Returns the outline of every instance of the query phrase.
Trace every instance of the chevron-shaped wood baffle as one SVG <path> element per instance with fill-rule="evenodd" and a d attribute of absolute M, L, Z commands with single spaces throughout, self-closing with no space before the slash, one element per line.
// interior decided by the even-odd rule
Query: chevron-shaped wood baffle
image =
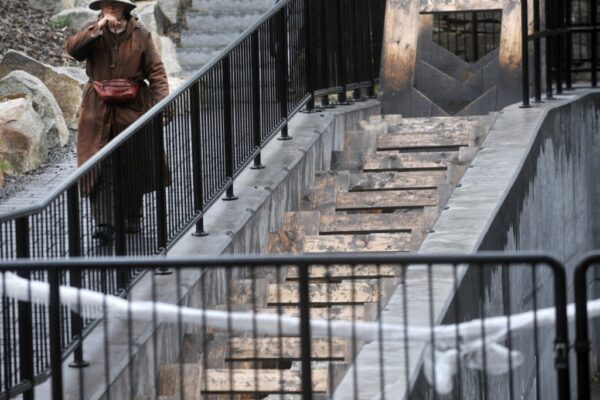
<path fill-rule="evenodd" d="M 332 170 L 316 173 L 314 188 L 302 194 L 300 210 L 286 212 L 282 229 L 270 234 L 265 251 L 271 253 L 379 252 L 412 252 L 416 251 L 469 164 L 486 133 L 493 117 L 427 118 L 402 119 L 398 116 L 372 117 L 361 124 L 361 129 L 347 132 L 343 150 L 332 153 Z M 301 388 L 300 370 L 301 338 L 292 336 L 267 337 L 241 331 L 232 336 L 222 331 L 187 334 L 182 349 L 181 364 L 161 366 L 159 377 L 159 395 L 166 399 L 177 398 L 183 389 L 187 398 L 229 399 L 300 398 Z M 314 265 L 309 267 L 310 316 L 315 319 L 372 321 L 397 286 L 403 282 L 402 267 L 391 265 Z M 274 271 L 265 268 L 241 279 L 231 279 L 228 290 L 229 304 L 216 307 L 233 311 L 250 311 L 299 317 L 298 266 L 288 266 L 284 270 Z M 361 347 L 361 343 L 345 339 L 314 337 L 310 343 L 313 366 L 313 390 L 316 398 L 325 397 L 332 393 Z"/>

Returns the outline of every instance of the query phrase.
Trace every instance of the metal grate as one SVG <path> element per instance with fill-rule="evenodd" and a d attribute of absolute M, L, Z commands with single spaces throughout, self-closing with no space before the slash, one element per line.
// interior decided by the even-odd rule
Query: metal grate
<path fill-rule="evenodd" d="M 460 57 L 467 62 L 475 62 L 494 50 L 499 46 L 500 39 L 502 10 L 494 10 L 490 11 L 434 13 L 433 37 L 433 41 L 437 44 Z"/>

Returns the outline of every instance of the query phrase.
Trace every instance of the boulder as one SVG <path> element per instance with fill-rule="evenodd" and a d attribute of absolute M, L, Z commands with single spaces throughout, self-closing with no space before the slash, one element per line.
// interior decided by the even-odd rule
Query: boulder
<path fill-rule="evenodd" d="M 51 66 L 42 63 L 18 51 L 8 50 L 0 62 L 0 79 L 15 70 L 22 70 L 40 79 L 47 87 L 54 96 L 58 103 L 62 111 L 68 126 L 73 129 L 77 128 L 78 117 L 79 109 L 83 91 L 83 87 L 85 83 Z"/>
<path fill-rule="evenodd" d="M 21 97 L 25 97 L 31 101 L 34 109 L 38 114 L 44 124 L 44 130 L 43 135 L 46 136 L 49 147 L 62 146 L 68 143 L 69 135 L 69 131 L 60 108 L 51 92 L 47 88 L 39 79 L 23 71 L 13 71 L 0 80 L 0 100 L 11 99 Z"/>
<path fill-rule="evenodd" d="M 158 6 L 169 24 L 177 24 L 177 19 L 178 13 L 181 6 L 181 0 L 158 0 Z"/>
<path fill-rule="evenodd" d="M 79 31 L 87 25 L 97 20 L 98 16 L 98 12 L 85 8 L 82 7 L 78 8 L 74 8 L 65 10 L 53 16 L 50 21 L 52 26 L 56 28 L 63 28 L 67 27 L 77 31 Z"/>
<path fill-rule="evenodd" d="M 42 163 L 46 161 L 48 153 L 48 147 L 43 135 L 44 125 L 42 121 L 34 109 L 31 101 L 25 97 L 16 99 L 0 102 L 0 161 L 7 162 L 10 166 L 10 171 L 16 173 L 23 173 L 38 168 Z"/>
<path fill-rule="evenodd" d="M 168 76 L 171 77 L 176 77 L 182 75 L 182 69 L 178 59 L 176 50 L 176 46 L 170 38 L 163 36 L 153 35 L 158 37 L 160 41 L 160 46 L 161 58 Z"/>
<path fill-rule="evenodd" d="M 169 21 L 155 1 L 143 1 L 141 2 L 137 2 L 137 7 L 134 12 L 140 19 L 145 28 L 151 32 L 155 32 L 161 35 L 165 33 L 170 25 Z"/>

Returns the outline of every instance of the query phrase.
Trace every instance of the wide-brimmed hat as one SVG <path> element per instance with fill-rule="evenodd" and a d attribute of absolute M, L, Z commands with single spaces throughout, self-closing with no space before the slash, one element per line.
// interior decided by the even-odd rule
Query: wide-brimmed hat
<path fill-rule="evenodd" d="M 128 0 L 108 0 L 109 1 L 121 4 L 123 5 L 131 11 L 133 9 L 137 7 L 137 5 Z M 107 0 L 97 0 L 90 2 L 89 7 L 91 9 L 97 11 L 101 10 L 101 6 L 102 2 Z"/>

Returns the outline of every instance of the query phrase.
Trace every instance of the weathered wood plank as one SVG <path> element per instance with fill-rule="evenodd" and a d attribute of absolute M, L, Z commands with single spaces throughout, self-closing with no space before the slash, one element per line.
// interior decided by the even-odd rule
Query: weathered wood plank
<path fill-rule="evenodd" d="M 399 233 L 377 233 L 373 234 L 335 235 L 305 236 L 304 253 L 310 253 L 339 252 L 370 252 L 389 251 L 408 252 L 414 250 L 411 233 L 401 232 Z"/>
<path fill-rule="evenodd" d="M 313 235 L 319 233 L 319 226 L 320 216 L 319 212 L 313 211 L 296 211 L 294 212 L 286 212 L 284 215 L 284 221 L 283 230 L 290 231 L 306 235 Z"/>
<path fill-rule="evenodd" d="M 392 171 L 384 172 L 373 172 L 350 174 L 348 191 L 382 190 L 399 189 L 407 189 L 434 188 L 445 182 L 446 178 L 446 171 L 408 171 L 404 172 Z"/>
<path fill-rule="evenodd" d="M 445 170 L 449 161 L 458 157 L 458 152 L 434 152 L 412 153 L 400 153 L 378 152 L 374 154 L 363 156 L 363 171 L 367 172 L 372 171 L 398 171 L 421 170 Z"/>
<path fill-rule="evenodd" d="M 310 301 L 316 305 L 321 304 L 357 304 L 375 302 L 379 301 L 379 292 L 377 283 L 358 281 L 357 282 L 327 283 L 313 283 L 309 284 Z M 268 304 L 299 304 L 299 288 L 297 283 L 284 283 L 282 284 L 271 284 L 269 287 Z"/>
<path fill-rule="evenodd" d="M 346 278 L 350 279 L 355 278 L 360 278 L 364 279 L 369 278 L 388 277 L 392 277 L 396 276 L 396 271 L 394 267 L 389 265 L 376 266 L 376 265 L 334 265 L 330 266 L 309 266 L 309 279 L 321 279 L 330 278 L 338 280 Z M 287 280 L 298 280 L 298 267 L 289 267 L 288 271 Z"/>
<path fill-rule="evenodd" d="M 300 372 L 288 370 L 273 370 L 263 369 L 259 370 L 245 369 L 240 370 L 236 369 L 231 370 L 225 369 L 210 369 L 206 371 L 206 380 L 202 389 L 202 393 L 291 393 L 302 393 L 302 382 Z M 314 392 L 325 392 L 327 389 L 327 370 L 323 369 L 313 369 L 312 377 L 313 389 Z"/>
<path fill-rule="evenodd" d="M 281 338 L 231 338 L 229 344 L 229 352 L 225 359 L 234 361 L 249 360 L 301 360 L 301 339 L 294 337 L 283 337 Z M 313 339 L 311 342 L 311 360 L 344 360 L 347 352 L 347 340 L 336 338 L 332 338 L 330 342 L 328 339 Z"/>
<path fill-rule="evenodd" d="M 391 209 L 429 206 L 438 204 L 437 191 L 433 189 L 421 189 L 419 190 L 392 190 L 386 191 L 356 192 L 342 192 L 338 193 L 336 205 L 336 210 L 357 210 L 380 209 Z"/>
<path fill-rule="evenodd" d="M 419 148 L 453 147 L 466 146 L 470 144 L 469 134 L 453 132 L 425 132 L 416 132 L 409 134 L 390 134 L 378 135 L 377 142 L 377 149 L 386 151 L 393 150 L 403 150 Z"/>
<path fill-rule="evenodd" d="M 407 209 L 401 212 L 374 214 L 342 214 L 321 216 L 320 221 L 320 234 L 330 234 L 379 233 L 383 233 L 403 231 L 408 232 L 414 229 L 419 229 L 423 228 L 423 217 L 421 209 Z"/>
<path fill-rule="evenodd" d="M 359 305 L 340 305 L 328 307 L 310 307 L 310 317 L 314 319 L 341 320 L 363 320 L 365 316 L 365 306 L 361 304 Z M 300 317 L 300 311 L 298 307 L 286 306 L 280 306 L 278 307 L 271 307 L 261 310 L 260 313 L 273 314 L 278 314 L 291 317 Z"/>

